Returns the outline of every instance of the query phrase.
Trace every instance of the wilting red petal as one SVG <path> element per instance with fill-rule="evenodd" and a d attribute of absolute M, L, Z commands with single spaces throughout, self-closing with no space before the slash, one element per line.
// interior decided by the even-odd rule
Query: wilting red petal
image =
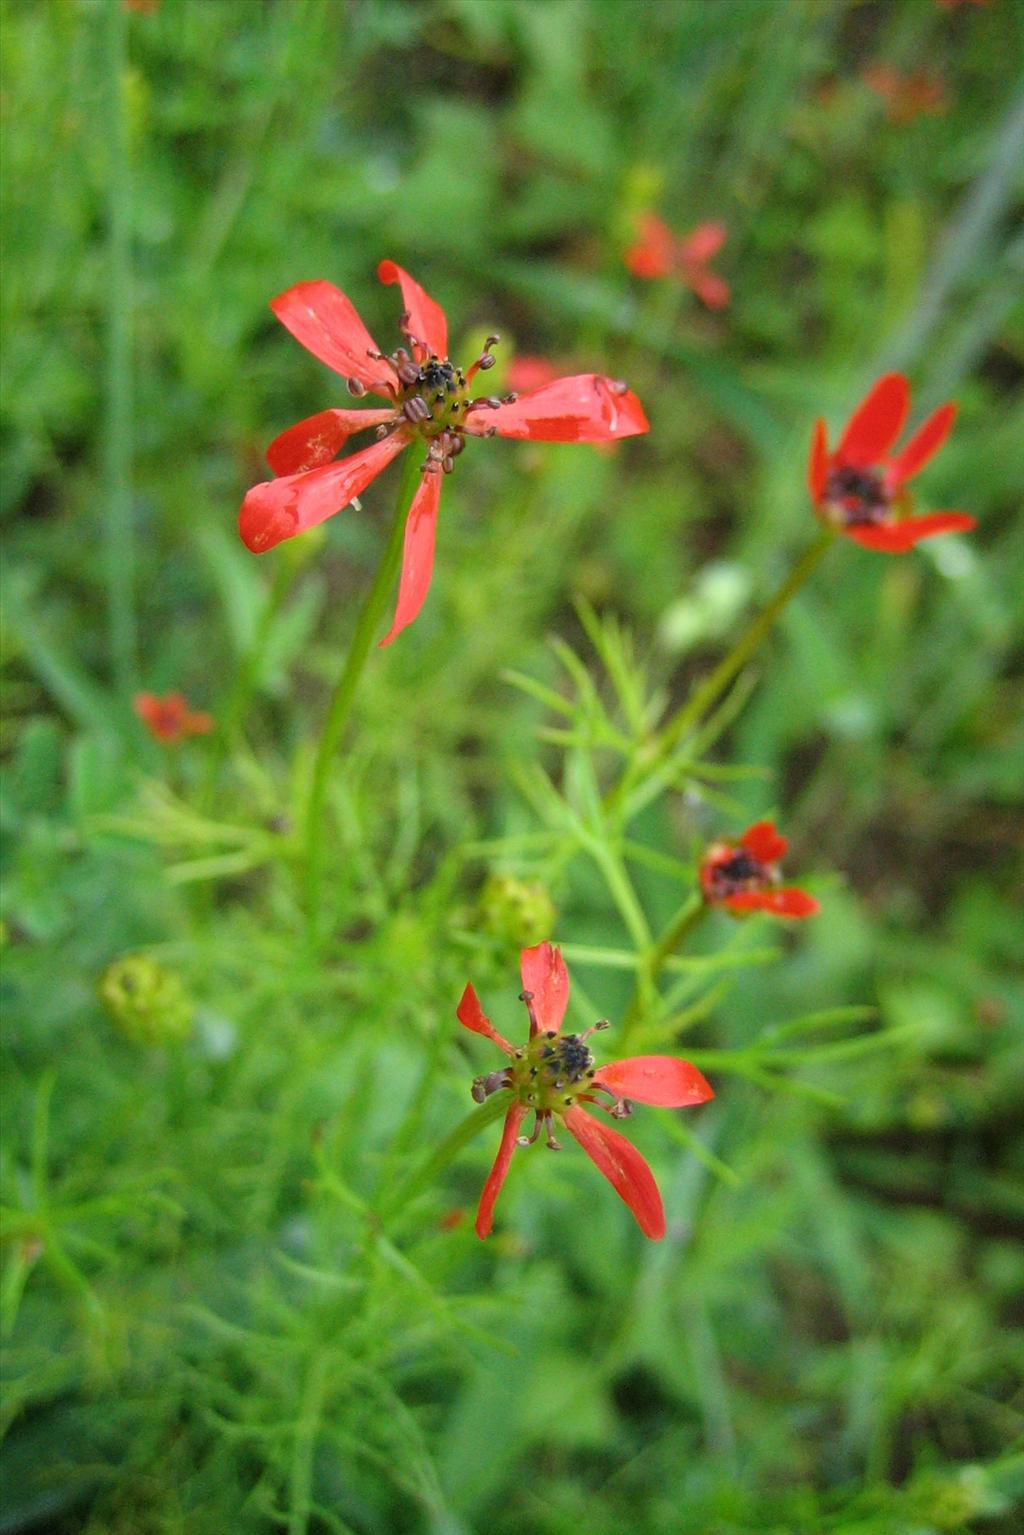
<path fill-rule="evenodd" d="M 244 500 L 239 517 L 239 531 L 244 543 L 253 552 L 262 553 L 279 543 L 317 525 L 336 513 L 362 491 L 408 443 L 410 437 L 399 431 L 338 463 L 258 484 L 249 491 Z"/>
<path fill-rule="evenodd" d="M 405 530 L 402 566 L 397 604 L 392 628 L 380 644 L 389 645 L 403 629 L 413 622 L 419 612 L 430 586 L 434 555 L 436 525 L 442 476 L 440 472 L 423 474 L 408 514 Z"/>
<path fill-rule="evenodd" d="M 751 826 L 742 836 L 741 845 L 758 862 L 768 864 L 777 862 L 784 856 L 788 848 L 788 841 L 776 831 L 774 823 L 769 820 L 763 820 Z"/>
<path fill-rule="evenodd" d="M 909 408 L 909 385 L 903 374 L 891 373 L 879 379 L 851 417 L 836 450 L 835 460 L 851 467 L 869 467 L 878 463 L 889 450 L 901 431 Z"/>
<path fill-rule="evenodd" d="M 686 281 L 693 291 L 706 307 L 713 310 L 719 310 L 727 307 L 731 297 L 731 291 L 727 282 L 716 273 L 694 268 L 686 271 Z"/>
<path fill-rule="evenodd" d="M 633 1213 L 643 1233 L 651 1239 L 658 1240 L 665 1236 L 665 1218 L 660 1194 L 650 1168 L 638 1150 L 623 1136 L 578 1107 L 572 1107 L 565 1110 L 564 1119 L 567 1127 Z"/>
<path fill-rule="evenodd" d="M 966 532 L 976 527 L 976 519 L 970 515 L 953 512 L 941 512 L 885 525 L 852 525 L 840 530 L 848 537 L 871 550 L 896 554 L 908 552 L 922 539 L 949 532 Z"/>
<path fill-rule="evenodd" d="M 887 488 L 892 492 L 898 491 L 901 485 L 919 472 L 942 446 L 951 431 L 958 409 L 954 402 L 948 402 L 936 410 L 922 425 L 889 464 L 886 475 Z"/>
<path fill-rule="evenodd" d="M 515 1049 L 502 1035 L 495 1030 L 483 1011 L 472 984 L 467 984 L 456 1011 L 457 1018 L 464 1027 L 473 1032 L 488 1038 L 509 1056 L 515 1056 Z"/>
<path fill-rule="evenodd" d="M 359 410 L 328 409 L 298 422 L 277 437 L 267 449 L 266 458 L 275 475 L 281 476 L 304 472 L 332 461 L 351 434 L 392 420 L 395 412 L 387 409 Z"/>
<path fill-rule="evenodd" d="M 639 400 L 628 390 L 621 392 L 615 381 L 600 375 L 587 374 L 560 379 L 497 409 L 476 409 L 466 416 L 464 426 L 467 433 L 486 435 L 492 427 L 502 437 L 552 442 L 603 442 L 648 432 L 649 424 Z"/>
<path fill-rule="evenodd" d="M 679 255 L 684 262 L 703 266 L 716 255 L 726 240 L 728 227 L 722 221 L 707 221 L 699 225 L 679 242 Z"/>
<path fill-rule="evenodd" d="M 617 1096 L 656 1106 L 675 1108 L 698 1104 L 714 1097 L 714 1091 L 697 1068 L 685 1060 L 666 1056 L 639 1056 L 600 1067 L 593 1080 L 595 1085 L 606 1086 Z"/>
<path fill-rule="evenodd" d="M 794 918 L 806 918 L 817 914 L 821 910 L 818 901 L 807 893 L 795 888 L 788 887 L 767 890 L 742 892 L 728 897 L 724 903 L 731 911 L 744 912 L 760 910 L 776 915 Z"/>
<path fill-rule="evenodd" d="M 569 977 L 560 949 L 547 942 L 521 951 L 521 974 L 523 991 L 532 994 L 532 1007 L 541 1031 L 559 1032 L 565 1014 L 569 993 Z M 531 1025 L 531 1036 L 536 1032 Z"/>
<path fill-rule="evenodd" d="M 826 424 L 820 417 L 815 423 L 808 466 L 808 486 L 812 499 L 817 506 L 822 500 L 826 489 L 828 469 L 828 454 Z"/>
<path fill-rule="evenodd" d="M 328 281 L 316 280 L 295 285 L 271 300 L 270 307 L 281 322 L 302 345 L 321 361 L 345 378 L 355 378 L 373 393 L 387 394 L 386 384 L 397 385 L 396 374 L 389 363 L 372 359 L 366 353 L 379 350 L 348 297 Z"/>
<path fill-rule="evenodd" d="M 515 1101 L 510 1107 L 506 1116 L 500 1146 L 494 1163 L 486 1181 L 479 1204 L 475 1224 L 476 1233 L 481 1238 L 486 1238 L 492 1230 L 494 1205 L 507 1175 L 520 1127 L 527 1111 L 526 1106 Z"/>
<path fill-rule="evenodd" d="M 415 338 L 425 343 L 432 353 L 442 359 L 447 358 L 447 324 L 444 311 L 409 274 L 391 260 L 382 260 L 377 267 L 378 277 L 385 284 L 400 283 L 404 305 L 409 317 L 408 325 L 411 333 Z"/>

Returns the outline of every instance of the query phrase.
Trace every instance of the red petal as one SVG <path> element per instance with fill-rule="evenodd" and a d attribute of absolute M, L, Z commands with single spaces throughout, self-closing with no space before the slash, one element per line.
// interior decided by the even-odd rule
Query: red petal
<path fill-rule="evenodd" d="M 657 279 L 667 275 L 671 266 L 675 238 L 668 226 L 655 213 L 647 212 L 640 215 L 635 222 L 639 239 L 626 251 L 624 260 L 627 267 L 634 275 L 643 279 Z"/>
<path fill-rule="evenodd" d="M 700 224 L 679 242 L 679 255 L 685 263 L 704 265 L 718 253 L 727 238 L 727 226 L 722 221 L 709 221 Z"/>
<path fill-rule="evenodd" d="M 521 950 L 521 975 L 523 991 L 532 994 L 532 1007 L 541 1031 L 559 1032 L 565 1014 L 569 993 L 569 976 L 559 949 L 546 942 L 537 946 Z"/>
<path fill-rule="evenodd" d="M 408 436 L 397 432 L 338 463 L 256 485 L 246 495 L 240 512 L 239 529 L 243 541 L 252 552 L 260 553 L 322 522 L 339 511 L 364 489 L 408 443 Z"/>
<path fill-rule="evenodd" d="M 776 915 L 793 918 L 806 918 L 817 914 L 820 910 L 820 905 L 813 897 L 796 888 L 776 888 L 771 890 L 744 892 L 728 897 L 724 903 L 731 911 L 744 912 L 760 910 Z"/>
<path fill-rule="evenodd" d="M 589 374 L 560 379 L 495 410 L 477 409 L 466 416 L 464 426 L 467 433 L 485 435 L 493 427 L 502 437 L 553 442 L 602 442 L 648 432 L 649 425 L 640 402 L 632 392 L 617 393 L 616 382 L 604 376 Z"/>
<path fill-rule="evenodd" d="M 835 458 L 849 467 L 869 467 L 878 463 L 889 450 L 901 431 L 909 408 L 909 385 L 903 374 L 891 373 L 878 380 L 850 419 L 837 448 Z"/>
<path fill-rule="evenodd" d="M 528 1109 L 523 1105 L 515 1101 L 510 1107 L 506 1116 L 500 1146 L 494 1163 L 486 1181 L 479 1204 L 475 1224 L 476 1233 L 481 1238 L 486 1238 L 492 1230 L 494 1206 L 507 1174 L 515 1147 L 520 1126 Z"/>
<path fill-rule="evenodd" d="M 281 476 L 304 472 L 332 461 L 351 434 L 393 420 L 394 412 L 388 409 L 362 410 L 328 409 L 303 420 L 283 432 L 267 447 L 266 458 L 275 475 Z"/>
<path fill-rule="evenodd" d="M 777 833 L 774 823 L 768 819 L 754 824 L 742 835 L 741 844 L 752 857 L 761 863 L 770 864 L 779 861 L 785 854 L 788 848 L 788 840 Z"/>
<path fill-rule="evenodd" d="M 976 519 L 966 514 L 951 512 L 942 512 L 885 525 L 853 525 L 840 530 L 848 537 L 871 550 L 896 554 L 908 552 L 922 539 L 948 532 L 966 532 L 976 527 Z"/>
<path fill-rule="evenodd" d="M 356 378 L 368 389 L 379 394 L 387 394 L 386 384 L 398 385 L 391 364 L 369 358 L 367 352 L 379 350 L 349 299 L 331 283 L 318 280 L 295 285 L 271 300 L 270 307 L 281 322 L 302 345 L 321 361 L 345 378 Z"/>
<path fill-rule="evenodd" d="M 939 408 L 928 418 L 889 464 L 886 476 L 887 488 L 892 492 L 897 491 L 903 483 L 918 473 L 942 446 L 951 431 L 958 409 L 954 402 L 949 402 Z"/>
<path fill-rule="evenodd" d="M 813 502 L 817 505 L 822 501 L 827 483 L 828 463 L 827 435 L 825 422 L 820 418 L 815 421 L 808 467 L 808 485 Z"/>
<path fill-rule="evenodd" d="M 714 272 L 695 270 L 688 274 L 687 281 L 692 290 L 706 307 L 712 310 L 724 309 L 730 303 L 731 291 L 727 282 Z"/>
<path fill-rule="evenodd" d="M 409 274 L 389 259 L 379 262 L 377 271 L 379 279 L 386 284 L 400 283 L 404 305 L 409 317 L 408 325 L 411 333 L 415 338 L 425 343 L 432 353 L 443 360 L 448 356 L 447 325 L 444 311 Z"/>
<path fill-rule="evenodd" d="M 430 585 L 433 565 L 436 526 L 442 475 L 438 473 L 424 473 L 410 508 L 406 522 L 399 592 L 393 624 L 387 636 L 379 643 L 383 646 L 389 644 L 416 618 L 425 599 Z"/>
<path fill-rule="evenodd" d="M 515 1056 L 515 1049 L 502 1035 L 495 1030 L 483 1011 L 472 984 L 467 984 L 456 1011 L 457 1018 L 466 1029 L 488 1038 L 509 1056 Z"/>
<path fill-rule="evenodd" d="M 651 1239 L 658 1240 L 665 1236 L 665 1218 L 660 1194 L 650 1168 L 640 1153 L 628 1140 L 578 1107 L 565 1110 L 564 1119 L 567 1127 L 633 1213 L 643 1233 Z"/>
<path fill-rule="evenodd" d="M 698 1069 L 685 1060 L 666 1056 L 640 1056 L 626 1059 L 600 1068 L 593 1079 L 595 1084 L 606 1086 L 618 1096 L 657 1106 L 676 1108 L 698 1104 L 714 1097 L 714 1092 Z"/>

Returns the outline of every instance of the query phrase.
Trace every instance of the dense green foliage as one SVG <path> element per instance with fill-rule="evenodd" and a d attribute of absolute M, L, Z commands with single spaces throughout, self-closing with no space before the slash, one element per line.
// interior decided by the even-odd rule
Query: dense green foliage
<path fill-rule="evenodd" d="M 0 1532 L 223 1535 L 227 1531 L 549 1535 L 1013 1535 L 1023 1494 L 1021 1102 L 1024 1063 L 1019 911 L 1021 463 L 1024 318 L 1021 313 L 1024 11 L 1015 0 L 947 9 L 923 0 L 167 0 L 148 13 L 105 0 L 9 0 L 3 5 L 6 268 L 2 291 L 4 511 L 4 1493 Z M 434 586 L 420 619 L 370 663 L 328 796 L 323 922 L 307 923 L 301 827 L 322 713 L 386 534 L 396 470 L 317 534 L 256 559 L 237 541 L 236 509 L 276 432 L 339 399 L 337 383 L 272 320 L 268 297 L 304 277 L 335 281 L 388 349 L 398 302 L 373 276 L 384 255 L 405 264 L 448 310 L 454 357 L 469 361 L 493 327 L 501 348 L 628 379 L 653 428 L 615 450 L 474 442 L 445 486 Z M 455 1144 L 489 1048 L 457 1031 L 453 1007 L 471 977 L 499 1027 L 519 1038 L 518 944 L 557 937 L 571 962 L 575 1021 L 612 1018 L 605 1057 L 616 1054 L 638 943 L 620 873 L 657 933 L 689 893 L 700 847 L 768 813 L 793 837 L 789 865 L 824 906 L 800 931 L 713 916 L 695 932 L 632 1038 L 691 1055 L 716 1083 L 716 1102 L 690 1114 L 644 1110 L 629 1128 L 662 1182 L 670 1234 L 649 1244 L 579 1150 L 519 1153 L 487 1244 L 470 1218 L 498 1131 Z M 602 820 L 601 794 L 774 589 L 815 533 L 803 473 L 813 417 L 838 427 L 874 377 L 891 366 L 912 377 L 915 418 L 950 396 L 962 406 L 954 437 L 920 481 L 923 506 L 974 512 L 979 530 L 888 559 L 837 540 L 709 731 L 625 830 Z M 653 206 L 679 231 L 722 217 L 732 305 L 712 315 L 683 287 L 632 279 L 621 260 L 638 211 Z M 223 728 L 171 750 L 150 742 L 130 707 L 134 688 L 181 689 Z M 895 123 L 860 73 L 876 61 L 942 78 L 946 110 Z"/>

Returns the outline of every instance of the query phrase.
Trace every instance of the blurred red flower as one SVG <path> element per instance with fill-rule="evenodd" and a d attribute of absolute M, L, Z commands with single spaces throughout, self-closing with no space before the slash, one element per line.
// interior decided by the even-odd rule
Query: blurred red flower
<path fill-rule="evenodd" d="M 327 409 L 291 427 L 270 445 L 266 456 L 278 479 L 256 485 L 245 497 L 240 514 L 240 533 L 249 550 L 260 553 L 328 519 L 357 497 L 400 451 L 419 440 L 428 448 L 421 481 L 408 513 L 398 600 L 393 625 L 383 644 L 391 642 L 418 614 L 430 586 L 442 473 L 450 473 L 468 437 L 498 436 L 539 441 L 600 443 L 648 431 L 648 423 L 641 405 L 625 384 L 594 373 L 557 379 L 523 396 L 471 398 L 470 386 L 476 374 L 493 366 L 490 337 L 481 356 L 465 372 L 448 361 L 447 321 L 441 308 L 405 271 L 389 260 L 377 267 L 381 282 L 400 285 L 405 308 L 400 323 L 406 344 L 387 357 L 379 351 L 347 296 L 325 280 L 297 284 L 270 302 L 275 315 L 307 350 L 346 379 L 352 395 L 378 394 L 388 400 L 387 408 L 364 410 Z M 336 464 L 331 463 L 353 432 L 375 426 L 378 441 Z"/>
<path fill-rule="evenodd" d="M 509 389 L 522 393 L 538 389 L 554 381 L 559 374 L 554 364 L 544 357 L 530 354 L 516 354 L 508 365 L 505 376 Z"/>
<path fill-rule="evenodd" d="M 888 119 L 895 124 L 905 124 L 922 115 L 943 115 L 948 109 L 948 101 L 943 82 L 937 77 L 922 71 L 907 74 L 884 64 L 876 64 L 865 69 L 861 75 L 865 84 L 881 98 L 885 105 Z"/>
<path fill-rule="evenodd" d="M 709 263 L 722 247 L 727 235 L 726 225 L 718 221 L 701 223 L 687 236 L 677 237 L 658 215 L 648 210 L 638 216 L 636 223 L 638 239 L 626 250 L 625 263 L 632 274 L 647 281 L 671 276 L 690 288 L 708 308 L 717 310 L 726 307 L 730 300 L 730 290 L 726 281 L 710 269 Z"/>
<path fill-rule="evenodd" d="M 956 407 L 951 401 L 938 408 L 894 457 L 888 456 L 906 420 L 910 403 L 909 381 L 901 374 L 890 373 L 878 380 L 850 419 L 834 453 L 829 455 L 825 422 L 820 419 L 815 423 L 808 469 L 809 488 L 818 516 L 866 548 L 891 553 L 905 553 L 923 538 L 950 531 L 968 531 L 976 526 L 976 519 L 965 513 L 946 511 L 919 517 L 908 515 L 913 504 L 904 484 L 918 473 L 946 441 L 955 419 Z"/>
<path fill-rule="evenodd" d="M 779 834 L 771 821 L 761 821 L 750 827 L 736 843 L 722 841 L 709 848 L 700 865 L 699 876 L 704 899 L 709 905 L 722 906 L 735 913 L 746 913 L 758 910 L 785 917 L 804 918 L 818 914 L 820 907 L 816 899 L 798 888 L 780 886 L 778 864 L 788 849 L 788 841 Z"/>
<path fill-rule="evenodd" d="M 162 697 L 149 692 L 140 692 L 132 699 L 135 712 L 155 739 L 166 744 L 175 744 L 189 736 L 208 733 L 214 728 L 214 718 L 208 712 L 191 710 L 182 692 L 172 692 Z"/>
<path fill-rule="evenodd" d="M 665 1218 L 660 1194 L 649 1165 L 629 1141 L 580 1106 L 587 1103 L 620 1120 L 631 1114 L 630 1100 L 665 1107 L 683 1107 L 702 1103 L 715 1095 L 701 1073 L 687 1061 L 667 1056 L 640 1056 L 597 1068 L 586 1041 L 594 1031 L 608 1026 L 604 1019 L 581 1034 L 559 1036 L 569 996 L 569 977 L 559 949 L 547 943 L 521 951 L 522 1000 L 527 1006 L 530 1021 L 529 1042 L 517 1049 L 495 1030 L 483 1012 L 473 986 L 467 984 L 456 1013 L 462 1026 L 493 1041 L 509 1058 L 509 1066 L 475 1079 L 472 1095 L 479 1103 L 498 1090 L 510 1094 L 499 1151 L 481 1196 L 475 1224 L 477 1235 L 484 1239 L 492 1230 L 493 1210 L 516 1146 L 534 1144 L 543 1127 L 549 1149 L 561 1149 L 552 1132 L 556 1114 L 630 1209 L 645 1235 L 656 1240 L 665 1235 Z M 523 1119 L 532 1111 L 535 1117 L 531 1136 L 519 1135 Z M 597 1094 L 604 1094 L 611 1103 L 601 1102 Z"/>

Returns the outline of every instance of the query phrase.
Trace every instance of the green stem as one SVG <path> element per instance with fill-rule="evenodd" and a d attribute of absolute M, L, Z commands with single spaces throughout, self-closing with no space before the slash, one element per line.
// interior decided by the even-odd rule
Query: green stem
<path fill-rule="evenodd" d="M 659 938 L 639 962 L 637 983 L 624 1017 L 620 1041 L 622 1046 L 641 1018 L 653 985 L 665 963 L 675 952 L 703 918 L 707 910 L 705 902 L 695 893 L 680 909 Z"/>
<path fill-rule="evenodd" d="M 509 1092 L 501 1091 L 486 1099 L 484 1103 L 469 1113 L 441 1143 L 420 1169 L 395 1188 L 384 1203 L 382 1212 L 385 1216 L 407 1204 L 423 1190 L 434 1183 L 438 1175 L 478 1133 L 506 1113 L 512 1100 Z"/>
<path fill-rule="evenodd" d="M 306 864 L 308 917 L 311 931 L 315 932 L 319 918 L 321 887 L 322 821 L 327 784 L 343 734 L 350 719 L 358 687 L 374 640 L 394 589 L 401 563 L 407 514 L 419 482 L 421 463 L 414 446 L 406 453 L 390 536 L 372 584 L 364 600 L 345 662 L 331 698 L 315 761 L 306 819 Z"/>
<path fill-rule="evenodd" d="M 265 650 L 280 611 L 300 569 L 299 562 L 283 558 L 278 561 L 270 590 L 259 617 L 251 646 L 239 665 L 210 749 L 201 803 L 204 810 L 209 807 L 226 754 L 235 741 L 240 724 L 254 689 Z"/>
<path fill-rule="evenodd" d="M 747 631 L 706 680 L 670 718 L 659 733 L 656 755 L 657 761 L 668 756 L 681 739 L 698 723 L 719 700 L 746 663 L 754 654 L 788 603 L 815 569 L 834 540 L 834 530 L 825 527 Z"/>
<path fill-rule="evenodd" d="M 130 477 L 132 450 L 131 309 L 131 195 L 123 87 L 126 59 L 126 13 L 119 0 L 107 0 L 105 23 L 106 82 L 103 122 L 107 159 L 107 300 L 106 412 L 104 450 L 105 512 L 104 524 L 109 646 L 114 681 L 123 701 L 133 691 L 136 676 L 135 559 Z"/>

